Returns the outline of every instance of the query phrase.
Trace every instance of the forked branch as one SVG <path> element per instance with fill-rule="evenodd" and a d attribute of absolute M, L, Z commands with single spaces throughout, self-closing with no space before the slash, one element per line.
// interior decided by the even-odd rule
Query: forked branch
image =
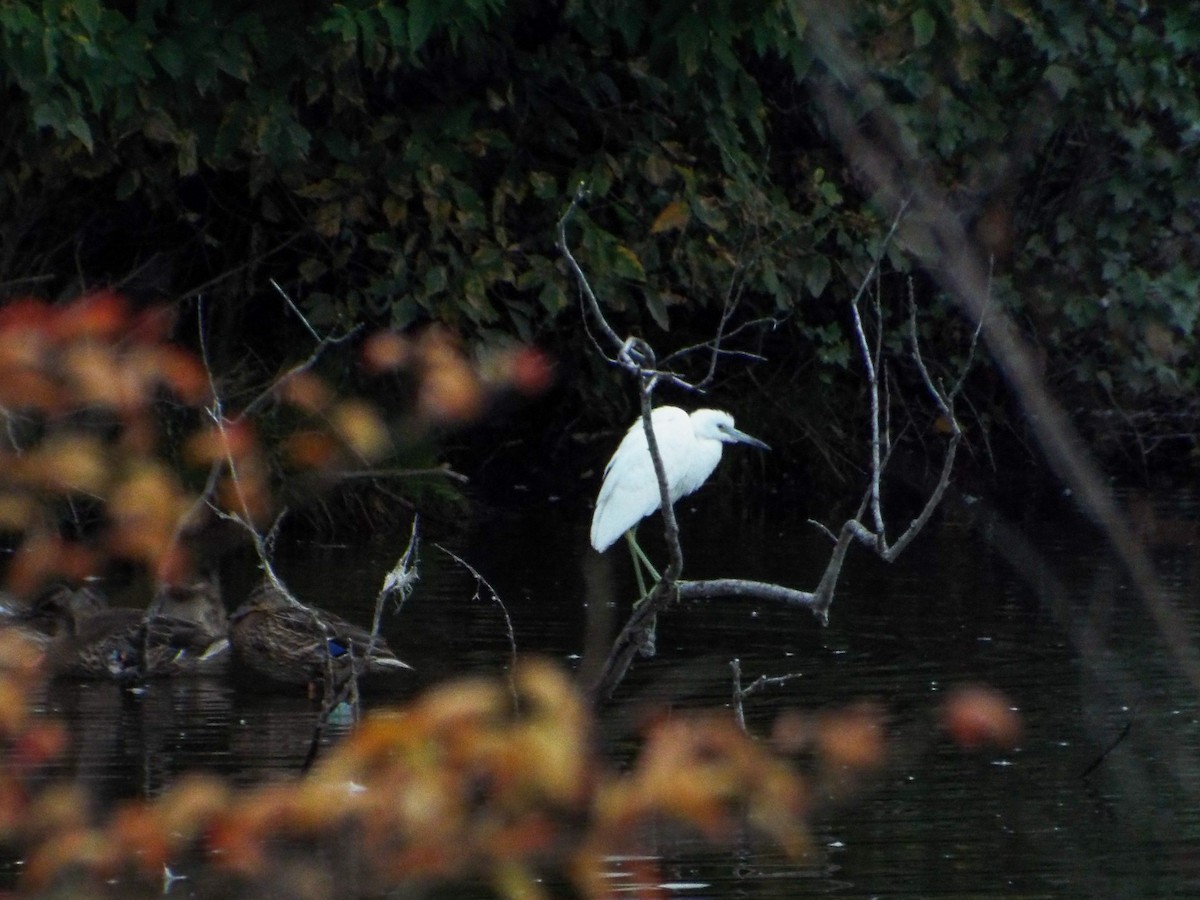
<path fill-rule="evenodd" d="M 912 356 L 926 390 L 939 412 L 949 437 L 941 473 L 922 510 L 894 543 L 888 540 L 881 486 L 891 448 L 886 397 L 881 396 L 883 312 L 878 289 L 879 265 L 908 205 L 902 203 L 850 306 L 857 347 L 866 371 L 870 404 L 870 473 L 866 490 L 855 515 L 844 522 L 836 534 L 824 529 L 835 540 L 826 568 L 815 591 L 803 591 L 776 584 L 736 579 L 693 581 L 680 580 L 683 559 L 665 473 L 650 419 L 652 391 L 663 381 L 694 388 L 676 374 L 659 368 L 652 348 L 641 338 L 621 338 L 608 322 L 584 271 L 571 254 L 566 237 L 567 222 L 582 198 L 582 192 L 575 196 L 559 223 L 559 247 L 577 281 L 590 318 L 612 349 L 608 353 L 593 334 L 593 343 L 606 359 L 638 378 L 643 424 L 658 483 L 670 562 L 662 579 L 644 602 L 636 606 L 615 641 L 592 689 L 599 696 L 610 696 L 637 655 L 653 655 L 655 620 L 675 599 L 751 598 L 809 609 L 822 623 L 826 622 L 849 546 L 856 541 L 871 547 L 884 561 L 894 561 L 921 531 L 940 502 L 948 486 L 962 432 L 954 413 L 954 401 L 963 384 L 964 371 L 949 391 L 940 388 L 930 375 L 920 351 L 914 306 L 910 296 L 909 335 Z M 872 310 L 875 318 L 876 340 L 869 341 L 858 302 L 872 290 Z M 968 359 L 969 366 L 980 331 L 976 329 Z"/>

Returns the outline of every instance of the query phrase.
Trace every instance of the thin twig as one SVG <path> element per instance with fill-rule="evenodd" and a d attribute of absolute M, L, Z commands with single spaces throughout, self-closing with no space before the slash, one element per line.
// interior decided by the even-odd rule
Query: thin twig
<path fill-rule="evenodd" d="M 512 672 L 516 665 L 518 649 L 513 624 L 506 606 L 498 593 L 486 579 L 475 568 L 453 552 L 438 543 L 435 547 L 469 572 L 476 581 L 476 590 L 472 599 L 481 601 L 480 587 L 486 588 L 491 597 L 502 613 L 510 646 L 510 661 L 509 673 L 510 680 Z"/>
<path fill-rule="evenodd" d="M 302 232 L 296 232 L 272 248 L 242 263 L 211 278 L 180 295 L 176 300 L 180 302 L 202 296 L 210 289 L 223 281 L 259 264 L 273 255 L 285 249 L 302 235 Z"/>
<path fill-rule="evenodd" d="M 744 700 L 752 694 L 769 687 L 779 686 L 802 677 L 802 673 L 792 673 L 781 676 L 760 676 L 748 686 L 742 687 L 742 676 L 740 659 L 734 658 L 730 663 L 733 680 L 732 703 L 737 724 L 742 731 L 747 731 L 744 712 Z"/>

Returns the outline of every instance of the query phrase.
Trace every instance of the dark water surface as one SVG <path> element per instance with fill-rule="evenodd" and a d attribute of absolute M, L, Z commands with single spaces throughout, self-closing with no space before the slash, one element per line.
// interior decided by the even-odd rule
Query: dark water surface
<path fill-rule="evenodd" d="M 800 675 L 747 701 L 747 722 L 761 735 L 781 710 L 834 708 L 871 698 L 887 708 L 892 756 L 886 769 L 852 796 L 822 810 L 814 823 L 817 853 L 804 864 L 788 860 L 751 834 L 716 849 L 680 835 L 650 835 L 645 852 L 661 861 L 664 895 L 685 897 L 908 896 L 1015 894 L 1028 897 L 1200 895 L 1200 717 L 1196 692 L 1170 660 L 1162 640 L 1106 544 L 1065 503 L 1049 512 L 1008 519 L 978 503 L 953 502 L 899 563 L 886 567 L 858 548 L 851 551 L 827 629 L 805 612 L 743 602 L 692 604 L 660 621 L 658 658 L 638 664 L 603 718 L 609 750 L 620 760 L 633 752 L 637 717 L 652 703 L 686 707 L 729 707 L 731 658 L 740 658 L 744 676 Z M 70 724 L 76 741 L 60 772 L 85 780 L 103 798 L 155 794 L 183 770 L 204 768 L 248 784 L 297 771 L 308 747 L 315 709 L 306 698 L 252 695 L 221 682 L 154 683 L 139 697 L 105 684 L 57 684 L 47 694 L 44 707 Z M 579 506 L 532 497 L 493 516 L 447 546 L 477 569 L 504 600 L 518 646 L 577 667 L 588 641 L 589 623 L 620 610 L 633 591 L 627 556 L 620 545 L 600 560 L 587 545 L 587 511 Z M 384 629 L 395 650 L 418 670 L 396 700 L 450 676 L 503 671 L 511 659 L 505 617 L 484 586 L 436 547 L 433 527 L 422 552 L 420 585 L 407 606 Z M 689 577 L 748 577 L 813 588 L 829 542 L 784 503 L 746 522 L 732 509 L 728 490 L 709 488 L 680 509 Z M 300 597 L 368 623 L 374 594 L 408 535 L 359 546 L 299 545 L 281 552 L 278 568 Z M 1194 496 L 1126 497 L 1150 546 L 1168 594 L 1183 612 L 1190 644 L 1199 643 L 1200 513 Z M 1005 691 L 1023 719 L 1024 737 L 1012 752 L 963 753 L 937 733 L 935 708 L 948 688 L 979 681 Z M 611 877 L 616 892 L 645 890 L 637 860 L 613 859 Z M 650 526 L 643 545 L 662 558 Z M 228 591 L 231 606 L 252 578 Z M 170 896 L 187 896 L 187 882 L 177 882 Z M 1088 777 L 1083 773 L 1125 734 Z"/>

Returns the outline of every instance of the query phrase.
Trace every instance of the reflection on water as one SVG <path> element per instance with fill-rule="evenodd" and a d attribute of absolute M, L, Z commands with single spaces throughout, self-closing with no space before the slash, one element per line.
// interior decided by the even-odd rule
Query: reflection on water
<path fill-rule="evenodd" d="M 616 701 L 601 712 L 609 751 L 626 759 L 649 706 L 721 707 L 730 703 L 730 659 L 740 658 L 745 677 L 799 673 L 800 677 L 751 699 L 745 711 L 751 728 L 761 734 L 781 709 L 835 707 L 872 697 L 889 709 L 893 754 L 889 768 L 850 800 L 820 808 L 814 859 L 797 865 L 747 834 L 718 849 L 666 829 L 644 835 L 645 858 L 612 859 L 612 890 L 633 895 L 655 884 L 668 897 L 767 897 L 1018 893 L 1023 896 L 1152 895 L 1200 892 L 1200 725 L 1196 696 L 1163 650 L 1163 642 L 1102 541 L 1066 508 L 1046 517 L 1014 522 L 977 504 L 953 504 L 898 564 L 888 567 L 853 550 L 826 630 L 805 613 L 745 602 L 694 604 L 673 611 L 659 623 L 659 656 L 637 664 Z M 217 680 L 152 683 L 138 696 L 105 684 L 56 684 L 42 705 L 71 726 L 74 746 L 57 771 L 89 782 L 103 799 L 156 793 L 184 770 L 202 768 L 248 783 L 297 773 L 311 738 L 316 707 L 304 696 L 252 695 Z M 598 561 L 586 543 L 586 511 L 546 502 L 496 517 L 453 546 L 503 597 L 521 652 L 538 652 L 575 666 L 600 629 L 613 628 L 633 591 L 631 572 L 620 546 Z M 511 656 L 504 616 L 473 576 L 426 542 L 417 592 L 399 616 L 387 619 L 386 638 L 417 673 L 382 704 L 456 674 L 504 671 Z M 812 588 L 823 564 L 827 541 L 792 509 L 774 510 L 753 522 L 735 521 L 716 491 L 701 494 L 680 510 L 689 577 L 741 576 Z M 361 547 L 296 547 L 278 566 L 300 596 L 367 623 L 377 586 L 407 541 L 405 535 Z M 943 692 L 963 682 L 986 682 L 1006 692 L 1023 716 L 1025 738 L 1013 752 L 964 754 L 939 736 L 934 711 Z M 1134 508 L 1172 598 L 1183 608 L 1192 644 L 1197 644 L 1197 508 L 1193 497 L 1137 498 Z M 644 547 L 659 551 L 650 527 L 644 527 Z"/>

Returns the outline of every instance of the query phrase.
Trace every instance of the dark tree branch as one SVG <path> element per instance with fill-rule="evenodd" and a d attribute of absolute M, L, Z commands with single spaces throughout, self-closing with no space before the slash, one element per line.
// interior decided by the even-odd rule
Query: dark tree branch
<path fill-rule="evenodd" d="M 877 281 L 880 263 L 904 216 L 908 204 L 901 204 L 850 306 L 857 344 L 867 375 L 871 411 L 870 432 L 871 468 L 869 483 L 855 516 L 843 523 L 836 536 L 825 571 L 815 591 L 806 592 L 775 584 L 733 579 L 682 581 L 683 556 L 665 471 L 652 425 L 651 394 L 662 380 L 695 388 L 673 373 L 662 369 L 648 343 L 637 337 L 621 339 L 607 321 L 597 297 L 567 244 L 566 226 L 583 193 L 578 193 L 559 222 L 559 247 L 577 281 L 587 309 L 600 335 L 612 346 L 613 356 L 606 354 L 594 335 L 591 339 L 604 357 L 638 378 L 642 422 L 657 481 L 670 561 L 661 579 L 648 596 L 638 603 L 614 643 L 592 689 L 598 696 L 610 696 L 638 654 L 653 655 L 656 618 L 677 599 L 753 598 L 808 609 L 825 624 L 850 543 L 863 542 L 888 562 L 896 558 L 922 529 L 945 493 L 962 433 L 953 415 L 953 394 L 940 391 L 930 378 L 920 354 L 914 314 L 910 317 L 912 352 L 924 382 L 943 416 L 951 423 L 951 437 L 939 480 L 921 513 L 893 545 L 888 543 L 881 493 L 882 476 L 892 449 L 890 434 L 890 403 L 880 399 L 880 375 L 883 359 L 883 313 L 877 289 L 871 306 L 876 332 L 874 342 L 868 339 L 858 302 Z M 719 342 L 729 320 L 723 314 L 719 336 L 711 343 L 714 361 L 720 352 Z M 873 528 L 862 523 L 869 511 Z"/>

